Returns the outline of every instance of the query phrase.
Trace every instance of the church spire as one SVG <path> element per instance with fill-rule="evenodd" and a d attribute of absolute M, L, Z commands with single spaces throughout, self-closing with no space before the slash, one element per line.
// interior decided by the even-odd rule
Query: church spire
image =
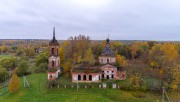
<path fill-rule="evenodd" d="M 110 40 L 109 38 L 109 34 L 108 33 L 108 38 L 106 40 L 106 44 L 109 44 Z"/>
<path fill-rule="evenodd" d="M 55 27 L 53 27 L 53 38 L 50 42 L 50 44 L 52 44 L 59 45 L 55 37 Z"/>
<path fill-rule="evenodd" d="M 55 27 L 53 27 L 53 39 L 55 39 Z"/>

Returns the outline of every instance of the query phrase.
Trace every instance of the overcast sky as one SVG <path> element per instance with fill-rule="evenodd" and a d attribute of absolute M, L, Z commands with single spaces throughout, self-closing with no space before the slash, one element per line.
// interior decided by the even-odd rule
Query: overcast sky
<path fill-rule="evenodd" d="M 100 40 L 106 39 L 109 32 L 110 36 L 110 39 L 117 40 L 180 40 L 180 0 L 0 0 L 0 39 L 52 39 L 53 27 L 54 25 L 56 28 L 56 38 L 59 40 L 66 40 L 70 36 L 75 36 L 80 34 L 87 35 L 91 37 L 91 39 Z"/>

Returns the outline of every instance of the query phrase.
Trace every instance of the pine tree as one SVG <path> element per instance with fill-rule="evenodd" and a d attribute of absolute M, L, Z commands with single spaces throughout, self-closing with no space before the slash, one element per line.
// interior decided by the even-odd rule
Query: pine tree
<path fill-rule="evenodd" d="M 10 93 L 14 93 L 19 91 L 20 85 L 20 81 L 19 77 L 15 74 L 13 74 L 9 84 L 9 89 Z"/>

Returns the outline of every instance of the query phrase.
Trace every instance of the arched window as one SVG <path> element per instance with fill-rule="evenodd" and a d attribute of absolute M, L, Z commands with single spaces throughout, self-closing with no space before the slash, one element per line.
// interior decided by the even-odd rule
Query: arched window
<path fill-rule="evenodd" d="M 99 76 L 99 81 L 100 79 L 100 74 Z"/>
<path fill-rule="evenodd" d="M 92 78 L 92 75 L 89 75 L 89 79 L 91 82 Z"/>
<path fill-rule="evenodd" d="M 109 59 L 107 59 L 107 63 L 109 63 Z"/>
<path fill-rule="evenodd" d="M 81 80 L 81 75 L 78 75 L 78 80 Z"/>
<path fill-rule="evenodd" d="M 102 74 L 102 78 L 104 78 L 104 74 Z"/>
<path fill-rule="evenodd" d="M 52 67 L 54 67 L 54 61 L 52 59 Z"/>
<path fill-rule="evenodd" d="M 113 73 L 111 77 L 113 80 L 114 76 Z"/>
<path fill-rule="evenodd" d="M 84 75 L 83 78 L 83 80 L 86 80 L 86 75 Z"/>
<path fill-rule="evenodd" d="M 54 48 L 52 48 L 51 54 L 54 55 Z"/>
<path fill-rule="evenodd" d="M 107 75 L 107 79 L 109 79 L 109 75 Z"/>

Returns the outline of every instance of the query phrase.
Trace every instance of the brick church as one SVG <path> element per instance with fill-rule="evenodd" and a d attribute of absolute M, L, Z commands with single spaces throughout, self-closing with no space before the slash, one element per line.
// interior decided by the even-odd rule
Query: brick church
<path fill-rule="evenodd" d="M 121 80 L 125 80 L 126 78 L 126 70 L 120 69 L 119 69 L 115 66 L 114 66 L 116 62 L 116 57 L 114 52 L 110 47 L 110 42 L 109 38 L 107 39 L 106 40 L 106 45 L 98 59 L 98 60 L 100 64 L 99 66 L 89 67 L 84 67 L 72 68 L 71 73 L 72 78 L 72 82 L 101 82 L 103 78 L 104 79 Z M 49 43 L 49 51 L 48 68 L 48 80 L 55 80 L 62 72 L 62 70 L 60 68 L 60 58 L 58 52 L 59 44 L 55 37 L 55 27 L 53 30 L 53 38 Z"/>
<path fill-rule="evenodd" d="M 74 68 L 71 70 L 72 82 L 101 82 L 103 78 L 104 79 L 121 80 L 125 80 L 126 78 L 126 70 L 122 69 L 119 69 L 115 66 L 114 66 L 116 62 L 116 57 L 114 51 L 111 50 L 110 46 L 110 42 L 109 38 L 107 39 L 106 40 L 106 45 L 101 54 L 101 56 L 99 56 L 99 61 L 100 65 L 99 66 L 95 66 L 90 68 L 84 67 L 86 68 Z"/>
<path fill-rule="evenodd" d="M 56 39 L 55 36 L 55 27 L 53 30 L 53 38 L 49 43 L 49 52 L 48 67 L 48 80 L 56 80 L 54 79 L 58 78 L 59 74 L 61 73 L 60 66 L 60 58 L 58 52 L 59 44 Z"/>

